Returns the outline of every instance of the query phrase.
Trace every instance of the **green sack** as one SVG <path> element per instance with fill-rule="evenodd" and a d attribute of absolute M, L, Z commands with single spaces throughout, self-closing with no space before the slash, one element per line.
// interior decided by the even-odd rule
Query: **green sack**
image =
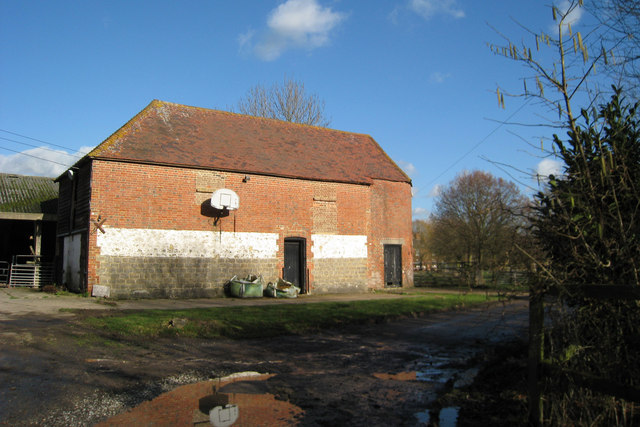
<path fill-rule="evenodd" d="M 300 291 L 300 289 L 291 283 L 280 278 L 279 278 L 275 284 L 269 282 L 265 291 L 265 295 L 270 297 L 281 298 L 296 298 Z"/>
<path fill-rule="evenodd" d="M 229 293 L 232 297 L 243 298 L 257 298 L 263 296 L 263 281 L 262 276 L 249 275 L 246 279 L 239 279 L 235 275 L 229 282 L 229 288 L 228 286 Z"/>

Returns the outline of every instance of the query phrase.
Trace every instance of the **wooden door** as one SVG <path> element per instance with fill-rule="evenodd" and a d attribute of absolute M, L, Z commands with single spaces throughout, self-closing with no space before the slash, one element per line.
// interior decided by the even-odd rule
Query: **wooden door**
<path fill-rule="evenodd" d="M 301 293 L 306 293 L 306 242 L 304 238 L 285 238 L 284 247 L 284 264 L 283 279 L 294 284 L 301 289 Z"/>
<path fill-rule="evenodd" d="M 402 268 L 401 245 L 384 245 L 384 268 L 385 286 L 402 286 Z"/>

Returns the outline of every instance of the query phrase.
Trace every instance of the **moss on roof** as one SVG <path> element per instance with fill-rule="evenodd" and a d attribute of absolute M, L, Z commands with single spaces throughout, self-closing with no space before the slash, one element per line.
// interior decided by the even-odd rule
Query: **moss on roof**
<path fill-rule="evenodd" d="M 38 213 L 55 214 L 57 210 L 58 184 L 51 178 L 0 173 L 0 212 L 31 213 Z"/>

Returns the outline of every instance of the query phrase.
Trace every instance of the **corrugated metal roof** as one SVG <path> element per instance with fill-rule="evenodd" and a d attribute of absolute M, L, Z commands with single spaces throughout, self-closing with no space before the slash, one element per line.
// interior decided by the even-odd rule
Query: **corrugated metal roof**
<path fill-rule="evenodd" d="M 58 184 L 51 178 L 0 173 L 0 212 L 31 213 L 36 213 L 55 214 L 57 210 Z"/>
<path fill-rule="evenodd" d="M 409 177 L 391 160 L 372 137 L 366 135 L 200 108 L 154 100 L 142 111 L 87 155 L 92 158 L 181 166 L 317 180 L 368 184 L 374 179 L 404 182 L 411 182 Z"/>

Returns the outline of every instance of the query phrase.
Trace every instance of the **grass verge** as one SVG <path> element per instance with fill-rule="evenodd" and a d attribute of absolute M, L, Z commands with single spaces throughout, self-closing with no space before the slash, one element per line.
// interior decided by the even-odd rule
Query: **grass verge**
<path fill-rule="evenodd" d="M 223 337 L 236 339 L 266 337 L 288 334 L 300 334 L 347 325 L 371 322 L 381 322 L 405 316 L 416 316 L 431 312 L 452 309 L 458 309 L 485 303 L 498 298 L 481 294 L 431 294 L 427 296 L 414 296 L 405 298 L 343 302 L 329 302 L 298 304 L 281 304 L 265 306 L 250 306 L 194 309 L 182 310 L 147 310 L 131 312 L 121 312 L 107 316 L 89 317 L 84 320 L 92 327 L 122 336 L 183 336 L 205 338 L 216 338 Z"/>

